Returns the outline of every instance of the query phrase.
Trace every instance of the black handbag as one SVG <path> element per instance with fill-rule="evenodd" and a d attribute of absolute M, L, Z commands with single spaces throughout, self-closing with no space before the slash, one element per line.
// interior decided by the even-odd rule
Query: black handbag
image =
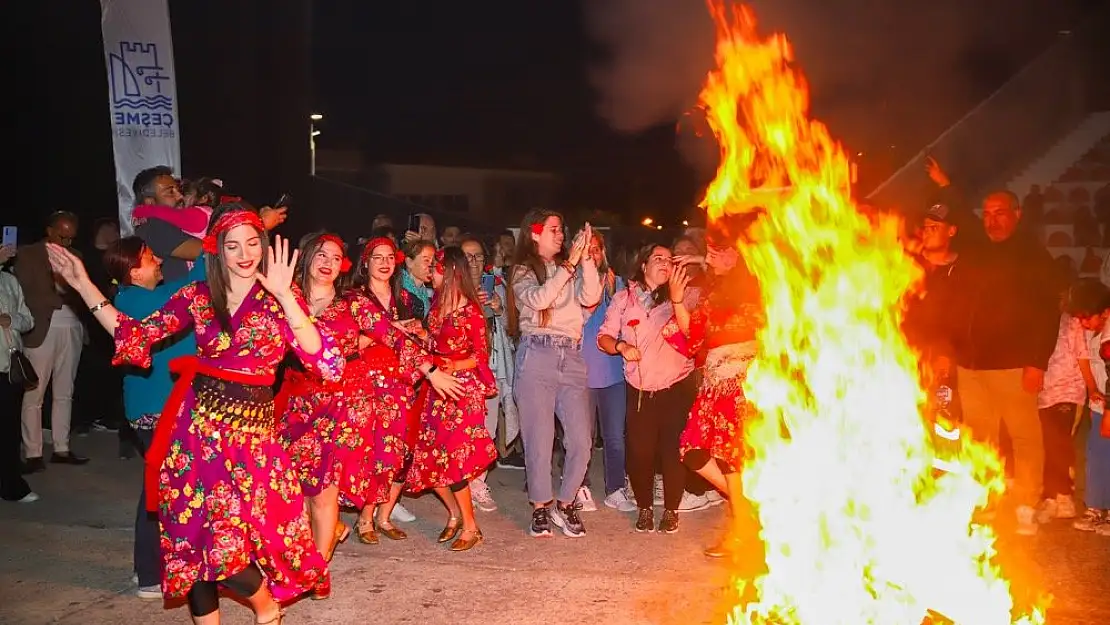
<path fill-rule="evenodd" d="M 20 350 L 14 347 L 14 342 L 12 338 L 10 330 L 5 330 L 8 339 L 8 343 L 13 346 L 9 350 L 10 365 L 8 375 L 9 382 L 14 386 L 21 388 L 26 391 L 34 390 L 39 385 L 39 380 L 38 376 L 26 355 Z"/>

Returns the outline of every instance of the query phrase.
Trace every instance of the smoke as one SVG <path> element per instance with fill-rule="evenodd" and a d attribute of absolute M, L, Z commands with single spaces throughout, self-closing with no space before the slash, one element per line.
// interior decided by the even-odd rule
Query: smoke
<path fill-rule="evenodd" d="M 996 87 L 983 74 L 997 70 L 1003 79 L 1048 44 L 1067 20 L 1073 1 L 1033 0 L 1017 4 L 1009 0 L 904 0 L 896 3 L 870 0 L 752 0 L 762 33 L 785 32 L 794 46 L 796 58 L 810 82 L 816 115 L 828 122 L 835 134 L 850 138 L 883 136 L 889 142 L 892 131 L 913 142 L 909 135 L 933 133 L 917 145 L 923 145 Z M 599 114 L 616 131 L 632 134 L 662 124 L 680 122 L 677 147 L 700 172 L 716 159 L 714 146 L 705 147 L 705 129 L 694 114 L 683 117 L 694 105 L 705 75 L 713 66 L 714 33 L 704 0 L 583 0 L 587 27 L 604 54 L 589 72 L 597 93 Z"/>

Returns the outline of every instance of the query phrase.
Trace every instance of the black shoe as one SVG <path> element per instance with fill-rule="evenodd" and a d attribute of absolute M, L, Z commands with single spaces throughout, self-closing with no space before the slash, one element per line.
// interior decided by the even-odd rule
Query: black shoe
<path fill-rule="evenodd" d="M 552 534 L 550 512 L 549 508 L 544 507 L 534 509 L 531 524 L 529 530 L 529 534 L 534 537 L 550 537 Z"/>
<path fill-rule="evenodd" d="M 561 528 L 564 534 L 569 537 L 579 537 L 584 536 L 585 532 L 584 524 L 581 520 L 579 513 L 581 509 L 581 505 L 577 503 L 567 504 L 557 503 L 551 515 L 552 520 L 557 526 Z"/>
<path fill-rule="evenodd" d="M 652 508 L 640 508 L 638 512 L 638 517 L 634 528 L 636 532 L 641 533 L 651 532 L 654 531 L 654 517 Z"/>
<path fill-rule="evenodd" d="M 497 468 L 516 470 L 525 470 L 525 460 L 523 454 L 512 454 L 498 459 L 497 464 Z"/>
<path fill-rule="evenodd" d="M 109 423 L 102 419 L 99 419 L 91 423 L 91 430 L 99 432 L 108 432 L 117 433 L 119 429 L 117 425 Z"/>
<path fill-rule="evenodd" d="M 71 452 L 67 452 L 63 453 L 53 453 L 50 459 L 50 463 L 60 464 L 79 465 L 83 465 L 89 462 L 89 458 L 85 457 L 79 456 Z"/>
<path fill-rule="evenodd" d="M 21 467 L 21 474 L 26 475 L 45 471 L 46 467 L 42 457 L 35 457 L 31 458 L 27 458 Z"/>
<path fill-rule="evenodd" d="M 660 533 L 673 534 L 677 532 L 679 528 L 679 518 L 677 512 L 672 510 L 665 510 L 659 523 L 658 530 Z"/>

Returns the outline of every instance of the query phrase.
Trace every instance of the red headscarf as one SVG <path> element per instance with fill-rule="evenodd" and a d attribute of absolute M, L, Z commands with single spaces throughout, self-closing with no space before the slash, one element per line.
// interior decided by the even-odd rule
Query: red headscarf
<path fill-rule="evenodd" d="M 405 254 L 398 248 L 396 243 L 392 238 L 386 237 L 375 237 L 366 243 L 363 249 L 360 260 L 362 265 L 368 265 L 370 255 L 375 248 L 383 245 L 391 248 L 395 255 L 396 264 L 402 263 L 405 259 Z"/>
<path fill-rule="evenodd" d="M 332 234 L 325 234 L 320 237 L 319 242 L 321 246 L 326 242 L 333 242 L 341 251 L 341 265 L 340 267 L 341 273 L 346 273 L 351 269 L 352 263 L 345 253 L 346 247 L 345 243 L 337 236 Z"/>
<path fill-rule="evenodd" d="M 209 254 L 217 255 L 219 250 L 219 236 L 235 227 L 245 224 L 251 225 L 260 233 L 264 232 L 265 228 L 259 216 L 254 211 L 246 209 L 236 209 L 223 213 L 210 228 L 202 243 L 204 251 Z M 229 198 L 220 198 L 222 203 Z"/>

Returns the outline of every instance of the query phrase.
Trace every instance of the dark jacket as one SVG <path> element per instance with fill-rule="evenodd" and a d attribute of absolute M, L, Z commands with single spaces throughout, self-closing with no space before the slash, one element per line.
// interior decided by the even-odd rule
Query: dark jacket
<path fill-rule="evenodd" d="M 923 258 L 918 257 L 918 262 L 925 274 L 919 291 L 909 297 L 906 307 L 904 330 L 909 343 L 930 359 L 937 356 L 953 356 L 949 328 L 955 294 L 953 291 L 963 270 L 962 258 L 958 257 L 949 264 L 941 266 L 934 266 Z"/>
<path fill-rule="evenodd" d="M 1044 370 L 1055 346 L 1059 323 L 1059 295 L 1064 285 L 1057 284 L 1052 260 L 1047 251 L 1032 238 L 1019 232 L 1006 241 L 975 246 L 961 254 L 959 267 L 953 276 L 949 337 L 954 353 L 956 366 L 973 370 L 996 370 L 1032 367 Z"/>
<path fill-rule="evenodd" d="M 78 295 L 62 281 L 62 293 L 58 292 L 55 276 L 49 263 L 44 240 L 33 244 L 21 247 L 14 261 L 13 272 L 16 276 L 24 293 L 25 300 L 34 320 L 34 328 L 23 336 L 24 345 L 31 348 L 40 347 L 44 342 L 51 323 L 53 312 L 61 308 L 64 304 L 70 306 L 76 314 L 82 309 L 83 303 Z M 71 251 L 80 256 L 76 249 Z"/>

